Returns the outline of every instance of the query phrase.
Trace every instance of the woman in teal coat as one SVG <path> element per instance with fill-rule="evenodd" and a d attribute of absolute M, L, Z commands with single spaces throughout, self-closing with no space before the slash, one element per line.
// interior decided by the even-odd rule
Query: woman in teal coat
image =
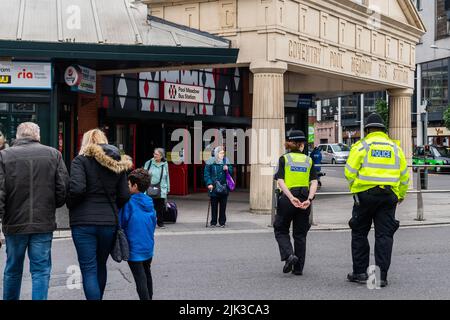
<path fill-rule="evenodd" d="M 207 160 L 204 172 L 204 180 L 206 185 L 207 185 L 211 203 L 211 218 L 210 227 L 217 227 L 217 216 L 219 210 L 219 226 L 224 228 L 226 223 L 226 208 L 229 190 L 226 179 L 226 172 L 228 172 L 231 176 L 234 170 L 229 162 L 225 157 L 225 153 L 223 147 L 219 146 L 214 149 L 213 157 Z M 218 209 L 220 204 L 220 210 Z"/>
<path fill-rule="evenodd" d="M 158 227 L 162 228 L 166 227 L 164 225 L 163 215 L 165 210 L 167 195 L 170 191 L 170 183 L 168 162 L 165 159 L 165 154 L 164 149 L 160 148 L 156 148 L 153 154 L 153 158 L 145 163 L 144 168 L 150 173 L 151 177 L 151 184 L 156 185 L 160 183 L 161 194 L 160 197 L 152 197 L 154 205 L 157 215 L 157 223 Z"/>

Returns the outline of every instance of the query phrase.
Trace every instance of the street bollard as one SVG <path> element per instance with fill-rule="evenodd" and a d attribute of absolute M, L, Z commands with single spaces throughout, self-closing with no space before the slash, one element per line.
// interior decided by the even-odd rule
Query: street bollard
<path fill-rule="evenodd" d="M 428 169 L 426 168 L 424 168 L 423 172 L 422 170 L 418 171 L 418 175 L 420 180 L 421 186 L 421 190 L 427 190 L 428 188 Z"/>
<path fill-rule="evenodd" d="M 417 218 L 414 220 L 419 221 L 425 221 L 424 218 L 423 198 L 422 191 L 422 186 L 423 180 L 422 182 L 422 177 L 421 173 L 422 169 L 420 166 L 417 171 L 417 192 L 418 190 L 417 197 Z"/>

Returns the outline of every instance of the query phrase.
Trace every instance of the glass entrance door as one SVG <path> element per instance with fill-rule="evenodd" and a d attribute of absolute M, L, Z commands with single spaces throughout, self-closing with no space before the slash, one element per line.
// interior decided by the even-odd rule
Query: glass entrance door
<path fill-rule="evenodd" d="M 9 145 L 13 143 L 16 137 L 16 131 L 19 124 L 25 122 L 35 122 L 40 126 L 41 134 L 41 144 L 50 145 L 50 108 L 49 104 L 27 103 L 16 103 L 0 102 L 0 130 Z"/>

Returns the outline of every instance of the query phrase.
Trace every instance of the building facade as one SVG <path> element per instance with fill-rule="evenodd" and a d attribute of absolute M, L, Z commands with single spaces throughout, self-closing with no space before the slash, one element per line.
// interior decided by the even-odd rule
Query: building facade
<path fill-rule="evenodd" d="M 417 80 L 415 105 L 414 112 L 418 111 L 418 115 L 413 119 L 417 127 L 417 144 L 435 144 L 439 145 L 450 146 L 450 131 L 444 126 L 443 119 L 443 113 L 449 106 L 450 49 L 450 2 L 445 0 L 439 0 L 423 1 L 416 0 L 415 3 L 428 32 L 422 37 L 420 42 L 417 47 L 417 72 L 416 76 Z M 428 128 L 425 127 L 419 113 L 428 112 Z M 423 110 L 426 105 L 427 110 Z"/>
<path fill-rule="evenodd" d="M 47 101 L 51 124 L 49 130 L 50 144 L 63 149 L 67 160 L 75 155 L 83 132 L 97 126 L 103 127 L 112 141 L 134 157 L 135 164 L 139 166 L 153 145 L 162 145 L 170 150 L 169 135 L 173 129 L 184 128 L 191 132 L 196 121 L 201 121 L 209 128 L 234 129 L 251 129 L 258 134 L 251 137 L 263 154 L 255 155 L 250 151 L 251 161 L 236 170 L 241 186 L 250 187 L 250 207 L 255 212 L 267 213 L 271 211 L 273 175 L 279 157 L 284 151 L 285 132 L 297 126 L 313 136 L 308 125 L 308 117 L 315 101 L 338 96 L 346 97 L 359 93 L 387 91 L 390 99 L 390 134 L 400 141 L 409 161 L 412 155 L 411 126 L 411 102 L 414 85 L 416 45 L 426 30 L 414 5 L 408 0 L 177 0 L 170 1 L 154 0 L 131 1 L 113 0 L 68 0 L 56 1 L 46 0 L 24 1 L 21 7 L 13 0 L 1 1 L 0 16 L 6 27 L 0 30 L 0 51 L 6 62 L 28 62 L 50 63 L 53 71 L 51 90 L 24 93 L 37 103 Z M 13 88 L 1 90 L 9 97 L 0 108 L 7 110 L 9 130 L 19 110 L 35 111 L 35 120 L 40 122 L 39 107 L 17 106 L 14 102 L 25 103 L 24 97 L 15 98 Z M 169 96 L 175 91 L 157 91 L 155 87 L 166 88 L 166 84 L 170 87 L 188 86 L 204 93 L 189 103 Z M 172 166 L 176 176 L 184 175 L 182 191 L 195 179 L 201 180 L 201 169 Z M 81 87 L 73 73 L 97 76 L 88 86 L 96 88 L 95 93 L 72 90 Z M 77 14 L 79 9 L 86 21 L 79 26 L 72 16 Z M 268 140 L 259 134 L 265 131 L 276 131 Z M 201 189 L 201 183 L 194 182 L 195 187 Z"/>
<path fill-rule="evenodd" d="M 411 127 L 411 102 L 414 86 L 415 48 L 425 29 L 412 2 L 400 0 L 362 0 L 358 1 L 342 0 L 278 0 L 178 1 L 144 0 L 149 6 L 149 14 L 171 21 L 175 21 L 231 40 L 234 47 L 239 48 L 238 66 L 250 69 L 250 93 L 252 97 L 252 130 L 277 128 L 283 132 L 279 136 L 278 150 L 272 150 L 275 158 L 282 154 L 285 126 L 285 94 L 322 96 L 351 95 L 356 92 L 389 91 L 391 113 L 390 134 L 400 140 L 410 161 L 412 154 Z M 259 161 L 251 164 L 250 201 L 251 210 L 267 212 L 271 209 L 273 166 Z"/>
<path fill-rule="evenodd" d="M 64 0 L 60 1 L 46 0 L 21 1 L 5 0 L 0 3 L 0 17 L 6 26 L 0 30 L 0 130 L 10 144 L 14 142 L 17 125 L 25 121 L 37 122 L 41 128 L 42 143 L 60 149 L 68 166 L 78 152 L 83 134 L 92 128 L 101 127 L 107 132 L 110 141 L 132 157 L 137 167 L 152 157 L 152 147 L 167 147 L 169 132 L 179 128 L 190 128 L 195 120 L 203 120 L 207 124 L 211 121 L 217 124 L 246 128 L 250 122 L 245 115 L 243 87 L 248 80 L 244 70 L 242 75 L 240 69 L 210 69 L 183 71 L 159 71 L 174 66 L 181 68 L 186 65 L 235 63 L 238 50 L 230 48 L 230 41 L 213 35 L 148 16 L 146 5 L 122 0 Z M 188 192 L 188 179 L 195 180 L 195 170 L 191 167 L 173 167 L 174 194 L 184 194 Z M 176 88 L 182 85 L 184 90 L 197 93 L 187 97 L 204 103 L 182 103 L 165 95 L 159 88 L 167 84 Z M 237 178 L 238 185 L 245 185 L 245 167 Z M 137 68 L 146 68 L 148 72 L 132 72 Z M 194 188 L 203 188 L 200 178 Z"/>

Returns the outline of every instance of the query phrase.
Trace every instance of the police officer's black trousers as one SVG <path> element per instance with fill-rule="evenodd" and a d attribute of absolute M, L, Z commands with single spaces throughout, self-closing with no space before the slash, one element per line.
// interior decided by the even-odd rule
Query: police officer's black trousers
<path fill-rule="evenodd" d="M 294 267 L 294 271 L 303 271 L 305 261 L 306 247 L 306 236 L 311 226 L 309 222 L 310 210 L 311 207 L 305 210 L 294 207 L 288 198 L 283 194 L 278 201 L 277 215 L 276 215 L 274 223 L 274 229 L 275 237 L 278 243 L 281 257 L 281 260 L 284 261 L 288 259 L 290 255 L 295 254 L 299 259 L 297 263 Z M 291 222 L 293 225 L 293 230 L 294 248 L 293 248 L 290 237 L 290 230 Z M 293 192 L 294 196 L 297 196 L 302 202 L 306 200 L 304 197 L 300 197 Z"/>
<path fill-rule="evenodd" d="M 395 213 L 398 201 L 397 197 L 391 190 L 387 190 L 378 187 L 358 194 L 360 205 L 355 204 L 353 210 L 352 217 L 348 224 L 352 230 L 352 244 L 353 272 L 359 274 L 366 273 L 369 266 L 370 254 L 370 247 L 368 239 L 368 234 L 371 228 L 373 220 L 375 231 L 375 263 L 380 268 L 382 280 L 386 280 L 387 274 L 391 261 L 394 234 L 399 227 L 399 222 L 395 218 Z"/>

